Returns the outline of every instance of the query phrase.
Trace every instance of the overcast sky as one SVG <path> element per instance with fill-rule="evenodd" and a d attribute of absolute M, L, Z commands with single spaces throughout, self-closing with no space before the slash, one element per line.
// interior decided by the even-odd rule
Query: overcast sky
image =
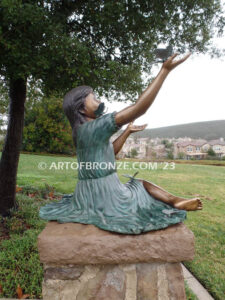
<path fill-rule="evenodd" d="M 212 59 L 207 55 L 197 55 L 193 53 L 186 61 L 171 72 L 164 82 L 162 87 L 153 103 L 145 114 L 133 123 L 139 125 L 147 123 L 148 124 L 147 128 L 154 128 L 187 123 L 203 121 L 218 120 L 225 120 L 225 57 L 218 59 Z M 108 108 L 107 113 L 120 110 L 132 104 L 133 103 L 122 103 L 118 102 L 110 103 L 102 98 Z M 225 48 L 225 37 L 218 39 L 215 41 L 221 48 Z M 162 64 L 157 64 L 154 68 L 154 76 L 156 76 Z"/>

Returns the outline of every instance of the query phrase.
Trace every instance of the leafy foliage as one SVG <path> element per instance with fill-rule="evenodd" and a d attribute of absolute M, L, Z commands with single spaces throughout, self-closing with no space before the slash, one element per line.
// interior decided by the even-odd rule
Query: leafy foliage
<path fill-rule="evenodd" d="M 130 152 L 131 159 L 132 158 L 133 158 L 137 156 L 138 154 L 137 150 L 135 149 L 137 148 L 132 148 Z"/>
<path fill-rule="evenodd" d="M 57 153 L 72 154 L 74 151 L 71 128 L 62 108 L 62 99 L 52 96 L 49 98 L 44 98 L 40 101 L 33 102 L 29 100 L 26 104 L 25 124 L 23 134 L 23 139 L 22 150 L 33 152 L 44 152 Z"/>
<path fill-rule="evenodd" d="M 213 37 L 218 34 L 222 35 L 224 28 L 224 20 L 220 0 L 181 0 L 168 1 L 160 0 L 148 1 L 136 0 L 130 1 L 126 0 L 118 1 L 110 0 L 97 2 L 90 0 L 85 1 L 77 0 L 66 1 L 50 0 L 41 1 L 35 0 L 2 0 L 0 4 L 0 73 L 6 80 L 10 78 L 27 78 L 31 77 L 35 80 L 41 80 L 45 94 L 53 90 L 61 94 L 75 86 L 85 84 L 90 85 L 98 92 L 117 96 L 122 93 L 128 97 L 135 96 L 144 88 L 141 76 L 142 71 L 150 72 L 150 65 L 154 60 L 153 53 L 159 43 L 170 43 L 176 50 L 183 52 L 188 49 L 195 52 L 218 54 L 217 50 L 211 43 Z"/>
<path fill-rule="evenodd" d="M 210 147 L 207 152 L 209 156 L 216 156 L 216 154 L 212 147 Z"/>
<path fill-rule="evenodd" d="M 183 152 L 178 152 L 178 159 L 184 159 L 185 155 L 185 153 Z"/>
<path fill-rule="evenodd" d="M 167 152 L 167 158 L 170 159 L 174 159 L 174 156 L 172 151 L 171 150 Z"/>

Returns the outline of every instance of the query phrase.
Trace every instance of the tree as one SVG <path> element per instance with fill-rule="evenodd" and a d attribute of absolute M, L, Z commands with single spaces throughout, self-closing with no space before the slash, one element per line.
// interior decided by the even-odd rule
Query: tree
<path fill-rule="evenodd" d="M 167 139 L 163 139 L 161 143 L 164 145 L 165 145 L 165 149 L 166 147 L 167 146 L 169 141 Z"/>
<path fill-rule="evenodd" d="M 171 141 L 170 143 L 167 139 L 163 139 L 165 140 L 162 140 L 162 143 L 165 147 L 165 149 L 167 153 L 167 158 L 172 159 L 174 158 L 173 152 L 174 150 L 174 145 Z"/>
<path fill-rule="evenodd" d="M 174 159 L 173 151 L 169 150 L 171 151 L 168 151 L 167 156 L 167 158 L 172 159 Z"/>
<path fill-rule="evenodd" d="M 210 147 L 207 152 L 209 156 L 216 156 L 216 152 L 214 151 L 212 147 Z"/>
<path fill-rule="evenodd" d="M 162 144 L 166 146 L 164 147 L 167 149 L 172 149 L 174 146 L 172 142 L 170 142 L 166 139 L 164 139 L 163 141 L 162 139 Z"/>
<path fill-rule="evenodd" d="M 137 150 L 135 149 L 137 148 L 132 148 L 130 152 L 131 158 L 135 158 L 138 154 Z"/>
<path fill-rule="evenodd" d="M 153 151 L 151 153 L 152 158 L 156 159 L 157 157 L 157 152 Z"/>
<path fill-rule="evenodd" d="M 178 159 L 184 159 L 185 157 L 185 153 L 183 152 L 178 152 Z"/>
<path fill-rule="evenodd" d="M 45 97 L 40 101 L 38 101 L 32 105 L 32 109 L 27 109 L 23 134 L 22 150 L 34 152 L 44 152 L 57 153 L 72 154 L 74 151 L 72 136 L 72 131 L 69 122 L 66 117 L 63 111 L 62 106 L 62 101 L 60 98 L 51 96 L 52 97 L 46 98 Z"/>
<path fill-rule="evenodd" d="M 52 91 L 61 95 L 69 89 L 78 85 L 91 85 L 101 95 L 117 97 L 123 93 L 127 99 L 132 98 L 134 102 L 136 97 L 144 87 L 141 77 L 142 70 L 149 72 L 150 65 L 154 60 L 153 52 L 159 43 L 169 43 L 182 53 L 187 49 L 204 53 L 208 52 L 214 54 L 216 50 L 211 43 L 212 37 L 216 34 L 223 34 L 224 18 L 219 0 L 194 0 L 172 1 L 156 0 L 150 1 L 132 0 L 123 0 L 119 1 L 111 0 L 102 1 L 64 0 L 0 0 L 0 76 L 8 88 L 10 102 L 8 112 L 9 116 L 8 127 L 0 163 L 0 213 L 5 216 L 15 204 L 15 195 L 16 179 L 24 122 L 24 109 L 26 97 L 28 80 L 40 80 L 43 93 L 48 97 Z"/>

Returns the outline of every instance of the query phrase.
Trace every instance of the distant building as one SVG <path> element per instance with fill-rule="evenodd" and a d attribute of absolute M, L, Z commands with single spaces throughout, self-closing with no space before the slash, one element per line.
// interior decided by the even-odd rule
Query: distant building
<path fill-rule="evenodd" d="M 165 146 L 166 145 L 160 144 L 159 145 L 149 146 L 147 150 L 147 153 L 146 158 L 150 159 L 157 158 L 166 158 L 167 156 L 167 152 Z"/>
<path fill-rule="evenodd" d="M 138 158 L 142 158 L 146 157 L 147 149 L 147 147 L 149 140 L 148 138 L 138 138 L 129 137 L 125 143 L 123 147 L 117 156 L 120 158 L 123 158 L 127 156 L 131 156 L 131 153 L 132 149 L 136 149 L 137 153 L 138 153 L 136 157 Z"/>
<path fill-rule="evenodd" d="M 126 140 L 120 152 L 115 157 L 120 158 L 130 157 L 132 149 L 136 149 L 137 153 L 138 153 L 136 157 L 141 159 L 144 158 L 148 159 L 159 158 L 166 158 L 168 154 L 168 150 L 162 142 L 163 140 L 167 140 L 168 142 L 173 144 L 173 149 L 171 149 L 173 152 L 174 158 L 179 158 L 182 152 L 183 159 L 189 159 L 193 158 L 198 159 L 204 159 L 208 154 L 207 152 L 211 146 L 217 156 L 221 158 L 225 156 L 225 142 L 223 138 L 218 139 L 209 141 L 202 139 L 193 140 L 189 137 L 179 138 L 159 138 L 157 137 L 153 139 L 147 138 L 137 138 L 132 135 Z M 111 137 L 111 143 L 120 135 L 118 133 Z"/>
<path fill-rule="evenodd" d="M 223 139 L 220 139 L 216 140 L 212 140 L 208 142 L 209 144 L 217 155 L 218 157 L 222 157 L 225 156 L 225 143 Z"/>
<path fill-rule="evenodd" d="M 201 159 L 205 158 L 208 154 L 207 152 L 211 146 L 212 148 L 218 157 L 222 157 L 225 156 L 225 143 L 223 140 L 219 139 L 217 140 L 213 140 L 209 141 L 203 140 L 193 140 L 190 142 L 186 142 L 176 143 L 174 146 L 174 154 L 175 158 L 179 157 L 179 153 L 183 153 L 184 155 L 184 159 L 190 159 L 192 158 Z"/>

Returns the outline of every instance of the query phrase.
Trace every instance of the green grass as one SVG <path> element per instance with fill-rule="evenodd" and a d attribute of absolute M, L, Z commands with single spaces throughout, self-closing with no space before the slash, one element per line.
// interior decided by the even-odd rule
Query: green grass
<path fill-rule="evenodd" d="M 16 288 L 19 284 L 24 294 L 29 294 L 31 299 L 35 298 L 42 299 L 41 289 L 41 285 L 43 277 L 43 267 L 40 262 L 37 247 L 37 236 L 44 228 L 46 224 L 46 221 L 40 219 L 38 215 L 39 208 L 46 203 L 56 200 L 46 196 L 53 192 L 50 187 L 46 186 L 41 191 L 33 188 L 24 188 L 23 193 L 17 193 L 17 197 L 16 201 L 20 205 L 18 210 L 11 209 L 12 217 L 10 218 L 0 218 L 0 283 L 4 293 L 0 293 L 0 297 L 17 298 Z M 33 198 L 29 197 L 28 194 L 36 192 L 38 194 Z"/>
<path fill-rule="evenodd" d="M 71 168 L 71 163 L 76 162 L 76 159 L 71 157 L 67 157 L 36 155 L 20 154 L 20 161 L 18 169 L 18 178 L 17 185 L 34 185 L 38 187 L 44 187 L 46 183 L 53 186 L 60 192 L 65 193 L 74 191 L 76 182 L 78 178 L 77 170 Z M 40 164 L 46 164 L 46 169 L 40 169 Z M 64 170 L 60 169 L 59 163 L 64 163 Z M 68 170 L 66 170 L 66 163 L 68 163 Z M 73 167 L 76 168 L 76 165 Z"/>
<path fill-rule="evenodd" d="M 182 159 L 174 159 L 172 160 L 167 158 L 159 159 L 149 159 L 149 161 L 158 161 L 158 162 L 162 161 L 171 162 L 175 162 L 178 164 L 187 164 L 204 165 L 210 165 L 221 166 L 225 166 L 225 157 L 222 158 L 224 159 L 207 159 L 203 160 L 193 159 L 186 160 Z M 146 161 L 146 159 L 127 158 L 126 160 L 133 161 Z M 126 159 L 122 159 L 120 160 L 124 160 Z"/>
<path fill-rule="evenodd" d="M 65 164 L 63 170 L 49 169 L 54 161 L 58 168 L 58 162 L 76 162 L 76 158 L 21 154 L 19 164 L 17 184 L 20 186 L 31 185 L 36 187 L 31 193 L 42 191 L 33 198 L 21 193 L 16 194 L 19 205 L 19 211 L 14 212 L 14 218 L 4 221 L 10 233 L 10 239 L 2 241 L 0 245 L 0 283 L 3 287 L 4 294 L 0 296 L 9 297 L 16 297 L 15 290 L 19 283 L 25 293 L 31 294 L 30 298 L 41 298 L 41 284 L 43 276 L 43 270 L 39 260 L 37 249 L 37 236 L 43 229 L 46 223 L 38 217 L 39 208 L 45 203 L 58 200 L 46 198 L 52 186 L 60 193 L 73 193 L 77 180 L 77 170 L 67 169 Z M 224 239 L 225 235 L 224 228 L 225 172 L 225 168 L 216 166 L 191 164 L 175 164 L 175 169 L 170 165 L 158 163 L 156 170 L 143 169 L 139 168 L 139 173 L 136 177 L 150 181 L 179 196 L 191 198 L 199 195 L 203 203 L 203 211 L 188 212 L 186 224 L 195 234 L 195 243 L 196 253 L 193 261 L 183 263 L 190 270 L 215 298 L 220 300 L 224 299 L 224 284 L 225 280 L 224 271 Z M 121 174 L 128 174 L 133 175 L 137 170 L 132 167 L 133 161 L 127 161 L 127 169 L 117 169 L 121 182 L 125 183 L 128 179 Z M 38 169 L 38 163 L 44 162 L 48 165 L 45 170 Z M 190 294 L 189 298 L 194 300 L 193 295 Z"/>
<path fill-rule="evenodd" d="M 186 280 L 185 282 L 185 289 L 187 300 L 198 300 L 198 298 L 196 296 L 188 286 Z"/>
<path fill-rule="evenodd" d="M 195 159 L 197 160 L 174 160 L 178 163 L 183 163 L 181 164 L 185 163 L 190 164 L 207 165 L 212 165 L 225 166 L 225 159 L 217 160 L 199 160 Z"/>

